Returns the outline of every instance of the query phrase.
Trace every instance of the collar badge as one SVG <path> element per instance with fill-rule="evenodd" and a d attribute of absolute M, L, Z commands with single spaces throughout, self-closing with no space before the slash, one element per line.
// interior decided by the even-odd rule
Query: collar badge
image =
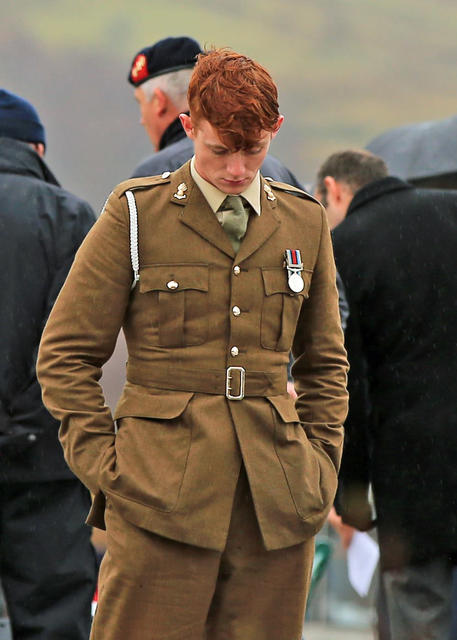
<path fill-rule="evenodd" d="M 268 184 L 265 183 L 264 186 L 264 191 L 266 192 L 268 201 L 269 200 L 272 201 L 276 200 L 276 198 L 271 188 Z"/>
<path fill-rule="evenodd" d="M 188 188 L 185 183 L 182 183 L 178 185 L 177 190 L 173 197 L 179 199 L 179 200 L 184 199 L 188 196 L 185 194 L 185 190 L 186 192 Z"/>

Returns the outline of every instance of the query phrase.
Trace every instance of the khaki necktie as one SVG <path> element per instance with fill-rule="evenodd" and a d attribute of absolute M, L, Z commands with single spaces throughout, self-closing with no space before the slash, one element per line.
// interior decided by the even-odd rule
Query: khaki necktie
<path fill-rule="evenodd" d="M 242 196 L 236 195 L 228 195 L 225 199 L 220 208 L 222 212 L 222 227 L 227 234 L 236 253 L 241 245 L 241 240 L 246 233 L 249 215 L 249 211 L 244 208 Z"/>

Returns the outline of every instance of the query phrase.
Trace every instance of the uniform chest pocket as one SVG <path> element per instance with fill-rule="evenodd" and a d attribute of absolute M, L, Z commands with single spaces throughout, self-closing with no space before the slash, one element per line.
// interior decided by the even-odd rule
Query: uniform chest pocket
<path fill-rule="evenodd" d="M 286 268 L 262 268 L 262 274 L 264 289 L 264 296 L 261 319 L 261 344 L 263 348 L 279 351 L 290 351 L 303 300 L 308 297 L 312 274 L 312 271 L 301 271 L 304 282 L 304 290 L 299 293 L 292 292 L 288 285 Z"/>
<path fill-rule="evenodd" d="M 144 266 L 141 270 L 140 277 L 140 293 L 150 297 L 151 311 L 151 317 L 157 324 L 158 345 L 165 347 L 178 347 L 193 346 L 202 344 L 207 340 L 208 332 L 208 307 L 209 265 L 203 264 L 178 264 L 161 264 Z"/>

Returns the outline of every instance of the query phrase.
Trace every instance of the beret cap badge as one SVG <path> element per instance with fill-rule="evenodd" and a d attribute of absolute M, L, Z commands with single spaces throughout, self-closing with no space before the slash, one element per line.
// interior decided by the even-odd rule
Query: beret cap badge
<path fill-rule="evenodd" d="M 147 59 L 143 53 L 138 54 L 133 63 L 131 72 L 132 78 L 136 83 L 148 77 L 147 63 Z"/>

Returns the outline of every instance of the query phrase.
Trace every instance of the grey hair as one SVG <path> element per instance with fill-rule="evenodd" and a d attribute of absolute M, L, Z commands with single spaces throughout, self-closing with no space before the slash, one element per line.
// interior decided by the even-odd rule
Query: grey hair
<path fill-rule="evenodd" d="M 182 69 L 177 71 L 158 76 L 150 79 L 141 84 L 140 87 L 143 91 L 147 100 L 150 101 L 156 88 L 160 88 L 169 98 L 178 111 L 188 111 L 187 93 L 188 87 L 193 69 Z"/>

